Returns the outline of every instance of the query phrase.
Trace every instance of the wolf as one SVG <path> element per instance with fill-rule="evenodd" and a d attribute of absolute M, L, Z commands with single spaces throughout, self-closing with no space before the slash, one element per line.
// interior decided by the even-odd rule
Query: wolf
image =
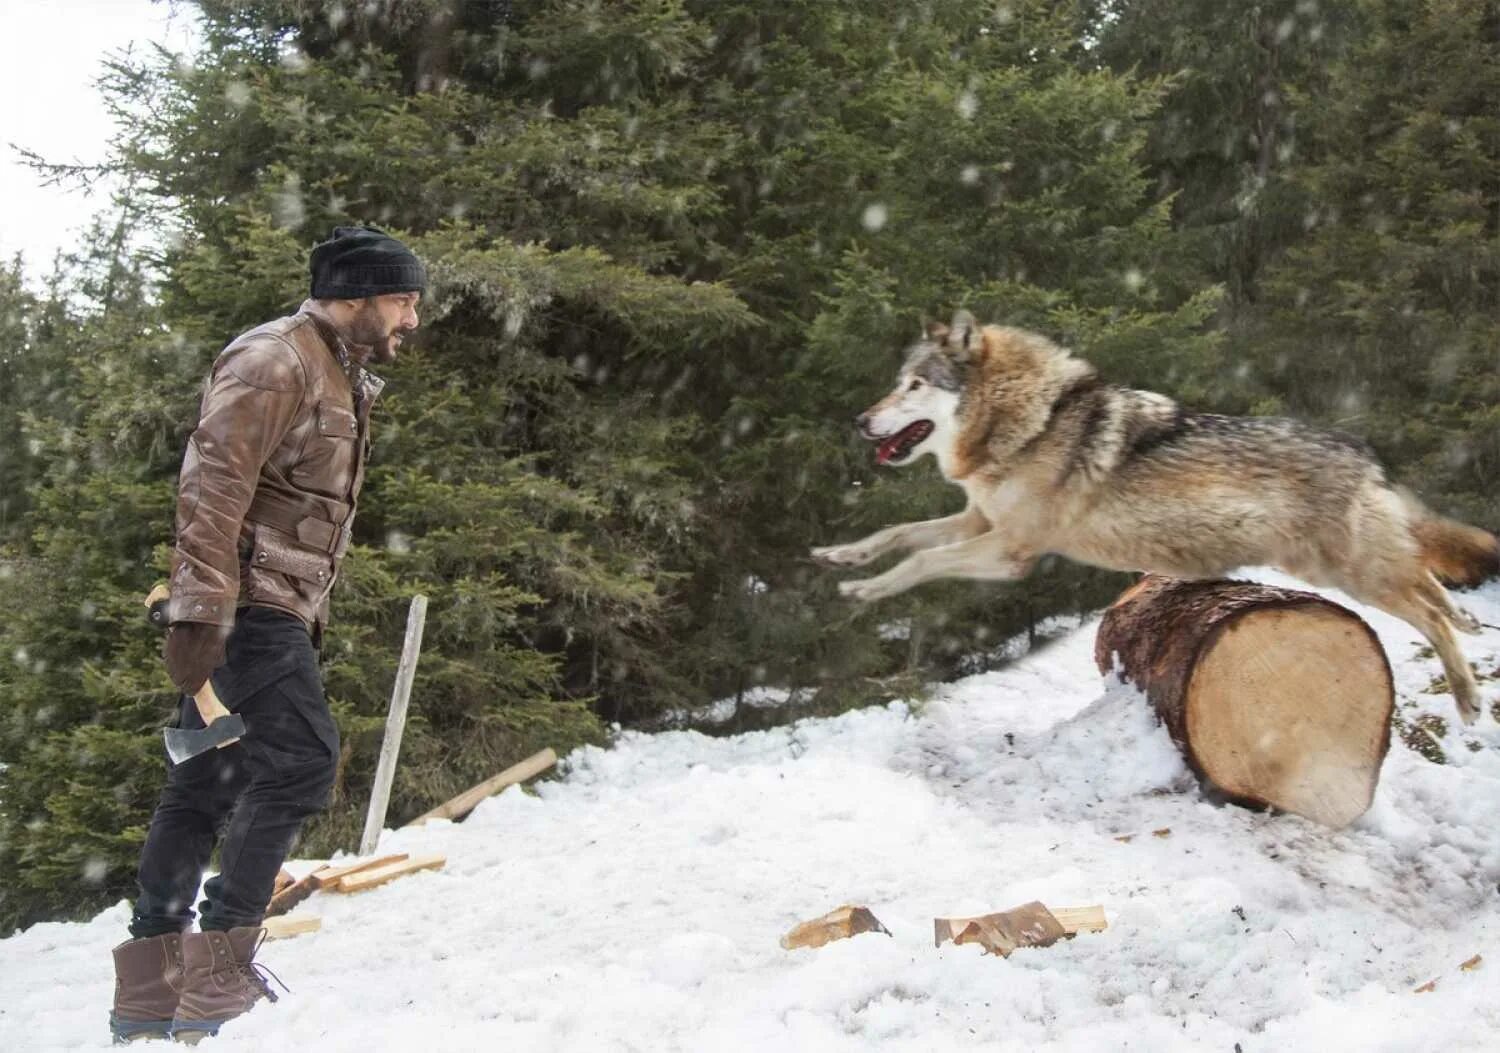
<path fill-rule="evenodd" d="M 1107 384 L 1092 365 L 1040 334 L 1009 326 L 977 326 L 971 314 L 960 311 L 948 326 L 935 322 L 906 353 L 895 389 L 855 419 L 861 436 L 876 444 L 877 463 L 901 467 L 931 453 L 945 478 L 965 490 L 968 506 L 956 515 L 886 528 L 855 542 L 811 549 L 814 559 L 833 568 L 855 568 L 897 551 L 912 554 L 878 576 L 840 582 L 840 592 L 859 601 L 873 602 L 941 577 L 1012 582 L 1025 577 L 1040 556 L 1050 553 L 1100 567 L 1186 578 L 1215 578 L 1241 566 L 1270 565 L 1315 586 L 1332 587 L 1411 624 L 1430 642 L 1440 658 L 1462 721 L 1473 724 L 1480 712 L 1477 684 L 1454 632 L 1479 633 L 1481 625 L 1455 603 L 1443 583 L 1470 587 L 1500 572 L 1500 540 L 1487 531 L 1443 518 L 1391 483 L 1370 449 L 1358 439 L 1288 419 L 1191 413 L 1165 395 Z"/>

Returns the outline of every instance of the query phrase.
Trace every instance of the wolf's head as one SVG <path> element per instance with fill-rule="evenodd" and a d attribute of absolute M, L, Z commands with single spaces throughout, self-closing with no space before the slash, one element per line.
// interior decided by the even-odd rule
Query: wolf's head
<path fill-rule="evenodd" d="M 961 395 L 983 338 L 970 313 L 960 310 L 949 325 L 930 323 L 923 338 L 908 348 L 894 390 L 855 419 L 862 436 L 878 444 L 876 456 L 879 464 L 901 465 L 911 463 L 926 453 L 933 453 L 954 441 L 958 433 Z"/>

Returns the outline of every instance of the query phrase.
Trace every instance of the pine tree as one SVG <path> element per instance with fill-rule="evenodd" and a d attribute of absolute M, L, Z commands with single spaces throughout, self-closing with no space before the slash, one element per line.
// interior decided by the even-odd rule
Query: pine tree
<path fill-rule="evenodd" d="M 1299 172 L 1298 182 L 1310 205 L 1304 219 L 1308 233 L 1269 277 L 1263 361 L 1271 406 L 1321 419 L 1366 436 L 1395 468 L 1397 476 L 1444 510 L 1491 527 L 1500 526 L 1500 503 L 1492 484 L 1500 459 L 1500 422 L 1494 354 L 1500 343 L 1500 116 L 1494 104 L 1500 81 L 1500 4 L 1367 0 L 1356 6 L 1365 27 L 1357 43 L 1330 76 L 1331 90 L 1305 102 L 1301 119 L 1323 145 L 1318 162 Z"/>
<path fill-rule="evenodd" d="M 308 247 L 337 223 L 379 223 L 412 242 L 433 274 L 421 332 L 392 369 L 376 417 L 374 458 L 324 653 L 327 686 L 345 741 L 334 809 L 307 832 L 305 852 L 347 847 L 359 827 L 409 595 L 421 590 L 433 601 L 390 816 L 398 822 L 535 748 L 601 740 L 605 721 L 632 722 L 768 684 L 812 712 L 911 695 L 922 681 L 980 663 L 1004 636 L 1045 630 L 1048 615 L 1095 607 L 1119 587 L 1119 577 L 1056 566 L 1017 586 L 933 585 L 869 610 L 853 609 L 806 559 L 807 547 L 945 509 L 959 497 L 925 467 L 878 479 L 847 421 L 889 385 L 899 352 L 924 319 L 965 307 L 990 320 L 1036 327 L 1078 348 L 1120 383 L 1191 385 L 1214 370 L 1213 291 L 1195 285 L 1141 156 L 1160 85 L 1099 67 L 1086 9 L 1044 2 L 854 0 L 769 5 L 741 0 L 517 0 L 501 3 L 200 0 L 206 48 L 190 63 L 159 56 L 117 69 L 111 96 L 133 123 L 116 156 L 152 226 L 172 236 L 108 296 L 94 295 L 63 357 L 84 398 L 23 423 L 43 467 L 30 486 L 26 525 L 6 563 L 29 587 L 68 574 L 69 589 L 0 633 L 14 733 L 0 739 L 3 870 L 20 875 L 0 905 L 0 924 L 92 907 L 124 893 L 158 769 L 152 735 L 172 701 L 136 603 L 167 560 L 173 479 L 201 380 L 214 354 L 234 333 L 296 308 Z"/>

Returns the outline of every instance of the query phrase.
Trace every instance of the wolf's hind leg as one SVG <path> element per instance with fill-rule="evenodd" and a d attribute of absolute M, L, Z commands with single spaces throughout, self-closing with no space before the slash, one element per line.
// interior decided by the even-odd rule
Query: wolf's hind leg
<path fill-rule="evenodd" d="M 1478 688 L 1472 668 L 1460 649 L 1444 606 L 1433 599 L 1427 589 L 1419 586 L 1386 593 L 1373 601 L 1374 605 L 1416 627 L 1430 642 L 1438 654 L 1463 724 L 1473 724 L 1480 714 Z"/>
<path fill-rule="evenodd" d="M 847 544 L 813 548 L 810 553 L 815 560 L 833 567 L 855 567 L 867 564 L 890 552 L 931 548 L 960 541 L 979 535 L 989 529 L 989 524 L 980 511 L 972 505 L 956 515 L 925 521 L 896 525 L 882 529 L 861 540 Z"/>
<path fill-rule="evenodd" d="M 1450 593 L 1431 572 L 1426 572 L 1422 594 L 1436 606 L 1459 631 L 1472 635 L 1476 635 L 1482 632 L 1483 626 L 1473 614 L 1457 605 Z"/>
<path fill-rule="evenodd" d="M 889 570 L 873 578 L 842 582 L 839 587 L 841 594 L 866 602 L 882 599 L 931 580 L 955 577 L 982 580 L 1018 580 L 1028 573 L 1035 559 L 1034 555 L 1018 553 L 1014 542 L 998 532 L 990 531 L 963 541 L 918 551 Z"/>

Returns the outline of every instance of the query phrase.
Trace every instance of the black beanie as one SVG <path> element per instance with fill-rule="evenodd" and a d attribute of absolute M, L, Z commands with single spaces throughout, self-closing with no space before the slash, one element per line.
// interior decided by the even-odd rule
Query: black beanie
<path fill-rule="evenodd" d="M 425 291 L 427 280 L 426 270 L 422 263 L 405 245 L 378 229 L 369 227 L 336 227 L 329 240 L 314 246 L 310 256 L 311 296 L 315 299 L 357 299 L 389 293 Z"/>

